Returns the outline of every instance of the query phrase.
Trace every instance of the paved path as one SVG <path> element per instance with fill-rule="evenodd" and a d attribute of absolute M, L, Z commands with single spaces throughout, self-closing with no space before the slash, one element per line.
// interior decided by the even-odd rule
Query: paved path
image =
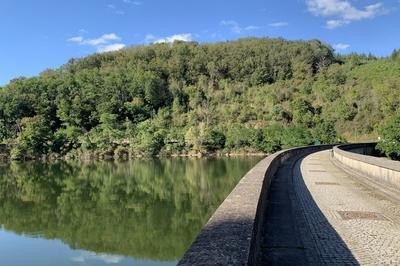
<path fill-rule="evenodd" d="M 330 150 L 312 154 L 302 158 L 295 158 L 287 162 L 278 172 L 272 184 L 264 227 L 264 236 L 262 247 L 262 265 L 400 265 L 400 204 L 382 196 L 368 189 L 347 173 L 333 164 L 330 158 Z"/>

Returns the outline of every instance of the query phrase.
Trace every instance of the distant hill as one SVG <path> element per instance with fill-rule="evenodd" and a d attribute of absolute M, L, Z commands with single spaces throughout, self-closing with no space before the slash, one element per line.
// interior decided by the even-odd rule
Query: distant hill
<path fill-rule="evenodd" d="M 112 156 L 123 157 L 140 155 L 208 153 L 213 152 L 273 152 L 282 148 L 307 144 L 376 139 L 380 128 L 396 114 L 400 101 L 400 54 L 396 50 L 391 57 L 378 59 L 374 56 L 353 54 L 345 56 L 335 55 L 333 49 L 317 40 L 305 41 L 288 41 L 281 39 L 241 39 L 237 41 L 211 44 L 204 44 L 181 42 L 134 47 L 114 52 L 93 55 L 80 59 L 73 59 L 59 69 L 46 71 L 34 78 L 21 78 L 14 80 L 0 90 L 0 141 L 9 145 L 13 159 L 34 158 L 43 155 L 88 155 L 98 157 Z"/>

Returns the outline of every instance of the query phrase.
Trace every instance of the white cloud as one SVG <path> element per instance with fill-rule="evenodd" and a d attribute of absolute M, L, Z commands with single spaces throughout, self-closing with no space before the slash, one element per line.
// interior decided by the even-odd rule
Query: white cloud
<path fill-rule="evenodd" d="M 120 15 L 124 15 L 125 13 L 124 11 L 120 9 L 116 6 L 112 4 L 110 4 L 106 6 L 108 7 L 108 8 L 112 10 L 115 14 Z"/>
<path fill-rule="evenodd" d="M 238 34 L 242 32 L 243 31 L 240 25 L 236 21 L 230 20 L 222 20 L 220 24 L 224 26 L 226 26 L 230 27 L 230 28 L 233 33 L 237 33 Z"/>
<path fill-rule="evenodd" d="M 122 49 L 126 47 L 126 45 L 122 43 L 114 43 L 116 44 L 112 44 L 103 46 L 99 46 L 97 49 L 97 50 L 99 53 L 115 51 Z"/>
<path fill-rule="evenodd" d="M 129 0 L 123 0 L 123 2 L 127 4 L 131 4 L 137 6 L 143 5 L 142 4 L 142 2 Z"/>
<path fill-rule="evenodd" d="M 177 34 L 167 37 L 158 39 L 153 42 L 156 43 L 172 43 L 175 41 L 180 41 L 189 42 L 193 41 L 193 37 L 191 33 L 184 33 L 182 34 Z M 152 35 L 150 34 L 145 37 L 150 41 L 155 39 L 156 38 Z"/>
<path fill-rule="evenodd" d="M 349 22 L 342 20 L 328 20 L 326 23 L 327 28 L 329 29 L 333 29 L 343 26 L 347 24 L 349 24 Z"/>
<path fill-rule="evenodd" d="M 156 39 L 156 38 L 157 37 L 152 34 L 147 34 L 145 37 L 144 41 L 147 43 L 152 42 Z"/>
<path fill-rule="evenodd" d="M 110 34 L 104 34 L 101 36 L 97 38 L 91 39 L 85 39 L 84 37 L 80 36 L 76 36 L 68 39 L 67 41 L 76 43 L 80 45 L 85 45 L 94 47 L 97 51 L 98 52 L 103 53 L 101 52 L 106 52 L 118 50 L 124 48 L 126 45 L 122 43 L 115 43 L 117 42 L 121 40 L 121 39 L 117 34 L 113 33 L 108 33 Z"/>
<path fill-rule="evenodd" d="M 83 41 L 83 37 L 81 36 L 74 36 L 76 37 L 69 38 L 68 41 L 71 42 L 82 43 Z"/>
<path fill-rule="evenodd" d="M 90 39 L 84 40 L 83 39 L 82 44 L 85 44 L 95 46 L 106 44 L 112 41 L 119 41 L 121 38 L 117 35 L 115 33 L 111 33 L 109 34 L 105 34 L 100 37 L 95 39 Z"/>
<path fill-rule="evenodd" d="M 224 20 L 220 22 L 220 25 L 224 26 L 229 27 L 232 32 L 236 34 L 240 34 L 244 32 L 245 31 L 249 31 L 261 29 L 260 28 L 259 26 L 251 25 L 243 27 L 237 22 L 233 20 Z"/>
<path fill-rule="evenodd" d="M 345 50 L 349 48 L 351 46 L 348 44 L 342 43 L 338 43 L 334 45 L 333 44 L 333 48 L 336 50 Z"/>
<path fill-rule="evenodd" d="M 273 23 L 270 23 L 269 26 L 272 27 L 284 27 L 289 25 L 289 23 L 287 22 L 277 22 Z"/>
<path fill-rule="evenodd" d="M 261 28 L 258 26 L 251 25 L 244 28 L 246 31 L 257 30 Z"/>
<path fill-rule="evenodd" d="M 103 263 L 110 264 L 116 264 L 121 262 L 124 258 L 125 257 L 115 255 L 103 254 L 97 254 L 93 252 L 83 251 L 82 251 L 80 255 L 76 257 L 72 257 L 71 260 L 72 261 L 76 262 L 83 263 L 90 261 L 102 261 Z"/>
<path fill-rule="evenodd" d="M 366 19 L 370 19 L 382 14 L 386 12 L 384 8 L 382 3 L 377 3 L 370 5 L 364 6 L 366 7 L 360 9 L 352 5 L 352 3 L 348 0 L 306 0 L 307 7 L 309 12 L 316 16 L 319 16 L 332 18 L 327 21 L 327 28 L 332 29 L 349 24 L 352 22 Z"/>

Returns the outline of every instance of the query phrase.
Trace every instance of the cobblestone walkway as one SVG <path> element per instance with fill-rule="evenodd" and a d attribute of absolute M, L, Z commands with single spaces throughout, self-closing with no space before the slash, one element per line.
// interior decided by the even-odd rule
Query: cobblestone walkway
<path fill-rule="evenodd" d="M 338 264 L 385 265 L 400 265 L 400 204 L 392 201 L 368 189 L 351 177 L 346 172 L 335 166 L 331 160 L 329 150 L 312 154 L 297 162 L 293 170 L 293 182 L 296 193 L 300 201 L 311 235 L 309 235 L 314 243 L 322 263 L 327 265 Z M 303 236 L 307 240 L 307 235 Z"/>
<path fill-rule="evenodd" d="M 351 177 L 348 173 L 334 165 L 330 157 L 330 150 L 312 154 L 302 158 L 295 158 L 289 161 L 280 169 L 271 185 L 271 189 L 264 227 L 264 237 L 261 248 L 263 254 L 261 264 L 266 265 L 400 265 L 400 204 L 383 197 L 364 186 Z"/>

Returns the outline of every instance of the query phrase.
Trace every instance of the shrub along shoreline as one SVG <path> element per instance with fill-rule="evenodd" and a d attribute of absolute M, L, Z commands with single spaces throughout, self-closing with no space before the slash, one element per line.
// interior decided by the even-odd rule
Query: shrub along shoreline
<path fill-rule="evenodd" d="M 140 159 L 144 159 L 161 158 L 165 159 L 182 158 L 202 158 L 225 157 L 245 157 L 249 156 L 256 157 L 264 157 L 270 155 L 270 153 L 259 152 L 239 151 L 233 151 L 229 152 L 223 151 L 217 151 L 213 152 L 183 153 L 176 154 L 178 153 L 161 153 L 156 155 L 144 154 L 130 154 L 126 152 L 118 154 L 112 153 L 99 153 L 101 152 L 88 153 L 70 154 L 62 156 L 59 154 L 48 154 L 36 157 L 25 157 L 18 160 L 19 161 L 36 161 L 51 162 L 60 160 L 69 161 L 79 160 L 80 161 L 98 161 L 102 160 L 109 161 L 124 161 Z M 4 152 L 0 154 L 0 162 L 9 162 L 13 161 L 10 152 Z"/>

